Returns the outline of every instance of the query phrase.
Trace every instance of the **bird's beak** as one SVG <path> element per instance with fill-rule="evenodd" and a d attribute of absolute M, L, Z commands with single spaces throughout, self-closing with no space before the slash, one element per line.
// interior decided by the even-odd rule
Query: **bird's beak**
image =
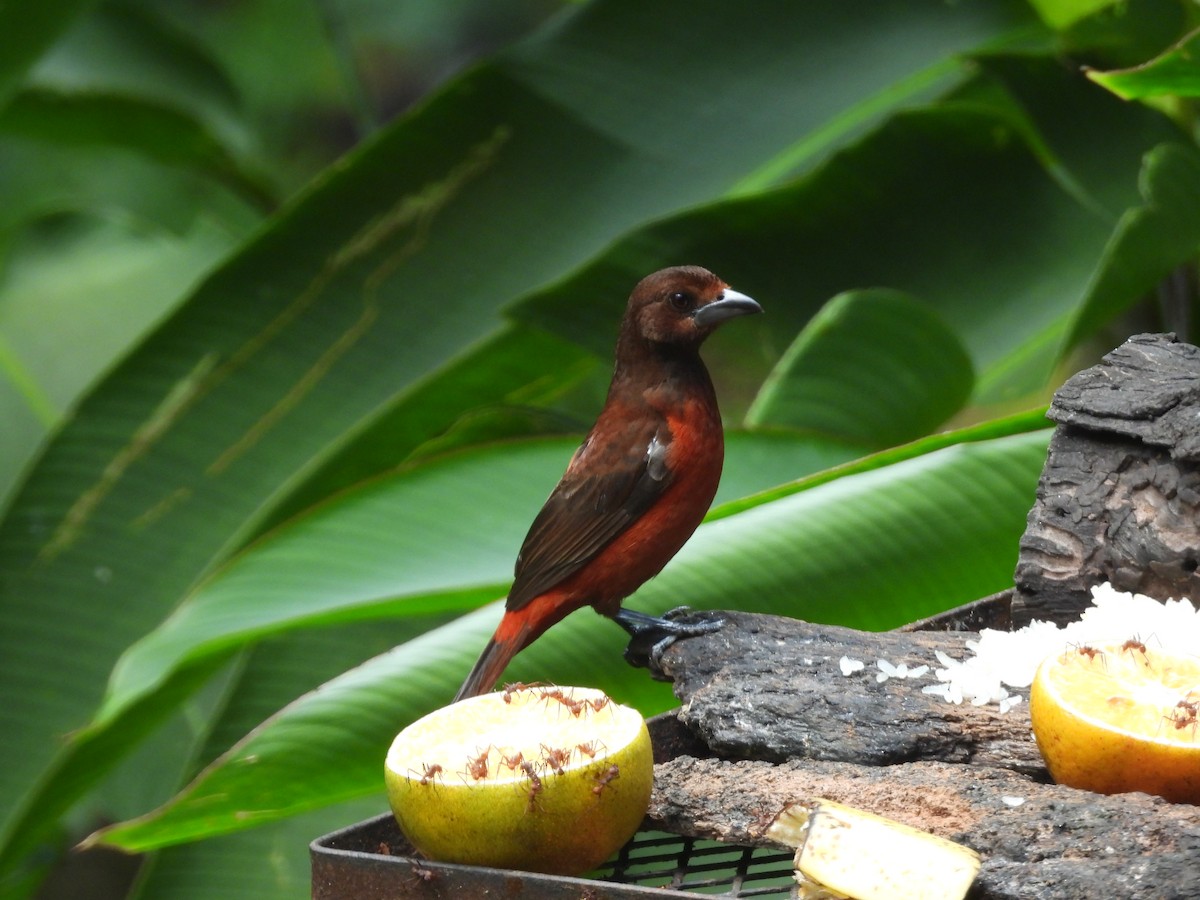
<path fill-rule="evenodd" d="M 738 316 L 763 312 L 761 306 L 750 297 L 727 287 L 723 292 L 721 297 L 697 309 L 693 317 L 697 326 L 704 327 L 715 325 L 728 319 Z"/>

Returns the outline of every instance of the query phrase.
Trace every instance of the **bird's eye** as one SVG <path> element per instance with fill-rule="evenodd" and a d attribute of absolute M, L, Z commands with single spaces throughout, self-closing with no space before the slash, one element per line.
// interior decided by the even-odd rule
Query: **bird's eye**
<path fill-rule="evenodd" d="M 686 311 L 691 309 L 694 302 L 692 297 L 689 293 L 680 291 L 671 293 L 668 298 L 671 305 L 676 311 Z"/>

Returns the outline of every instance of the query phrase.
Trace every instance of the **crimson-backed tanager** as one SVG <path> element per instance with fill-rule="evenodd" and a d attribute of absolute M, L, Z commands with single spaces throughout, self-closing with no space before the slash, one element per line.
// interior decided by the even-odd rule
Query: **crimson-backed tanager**
<path fill-rule="evenodd" d="M 621 608 L 621 601 L 662 570 L 700 524 L 715 495 L 723 465 L 723 430 L 713 385 L 699 354 L 700 345 L 724 320 L 761 311 L 761 306 L 702 267 L 686 266 L 663 269 L 646 277 L 633 290 L 620 326 L 613 375 L 603 410 L 531 526 L 517 558 L 514 581 L 502 620 L 455 698 L 459 700 L 491 690 L 514 655 L 571 612 L 589 604 L 636 635 L 651 625 L 671 634 L 673 623 Z"/>

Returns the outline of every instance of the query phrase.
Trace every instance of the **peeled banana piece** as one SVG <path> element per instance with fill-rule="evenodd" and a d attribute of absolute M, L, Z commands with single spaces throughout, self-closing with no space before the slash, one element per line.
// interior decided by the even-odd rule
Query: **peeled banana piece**
<path fill-rule="evenodd" d="M 962 900 L 980 870 L 980 857 L 974 850 L 937 836 L 872 813 L 829 800 L 815 799 L 785 808 L 767 830 L 767 838 L 795 848 L 796 877 L 801 886 L 801 896 L 809 900 L 830 898 L 860 900 Z"/>

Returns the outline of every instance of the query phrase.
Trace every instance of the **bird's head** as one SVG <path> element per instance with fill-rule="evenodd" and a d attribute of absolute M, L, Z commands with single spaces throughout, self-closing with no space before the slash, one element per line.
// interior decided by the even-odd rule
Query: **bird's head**
<path fill-rule="evenodd" d="M 681 266 L 660 270 L 642 279 L 631 294 L 624 325 L 642 339 L 658 344 L 698 346 L 722 322 L 732 317 L 763 312 L 759 304 L 749 297 L 734 290 L 714 274 L 703 268 L 695 266 Z"/>

